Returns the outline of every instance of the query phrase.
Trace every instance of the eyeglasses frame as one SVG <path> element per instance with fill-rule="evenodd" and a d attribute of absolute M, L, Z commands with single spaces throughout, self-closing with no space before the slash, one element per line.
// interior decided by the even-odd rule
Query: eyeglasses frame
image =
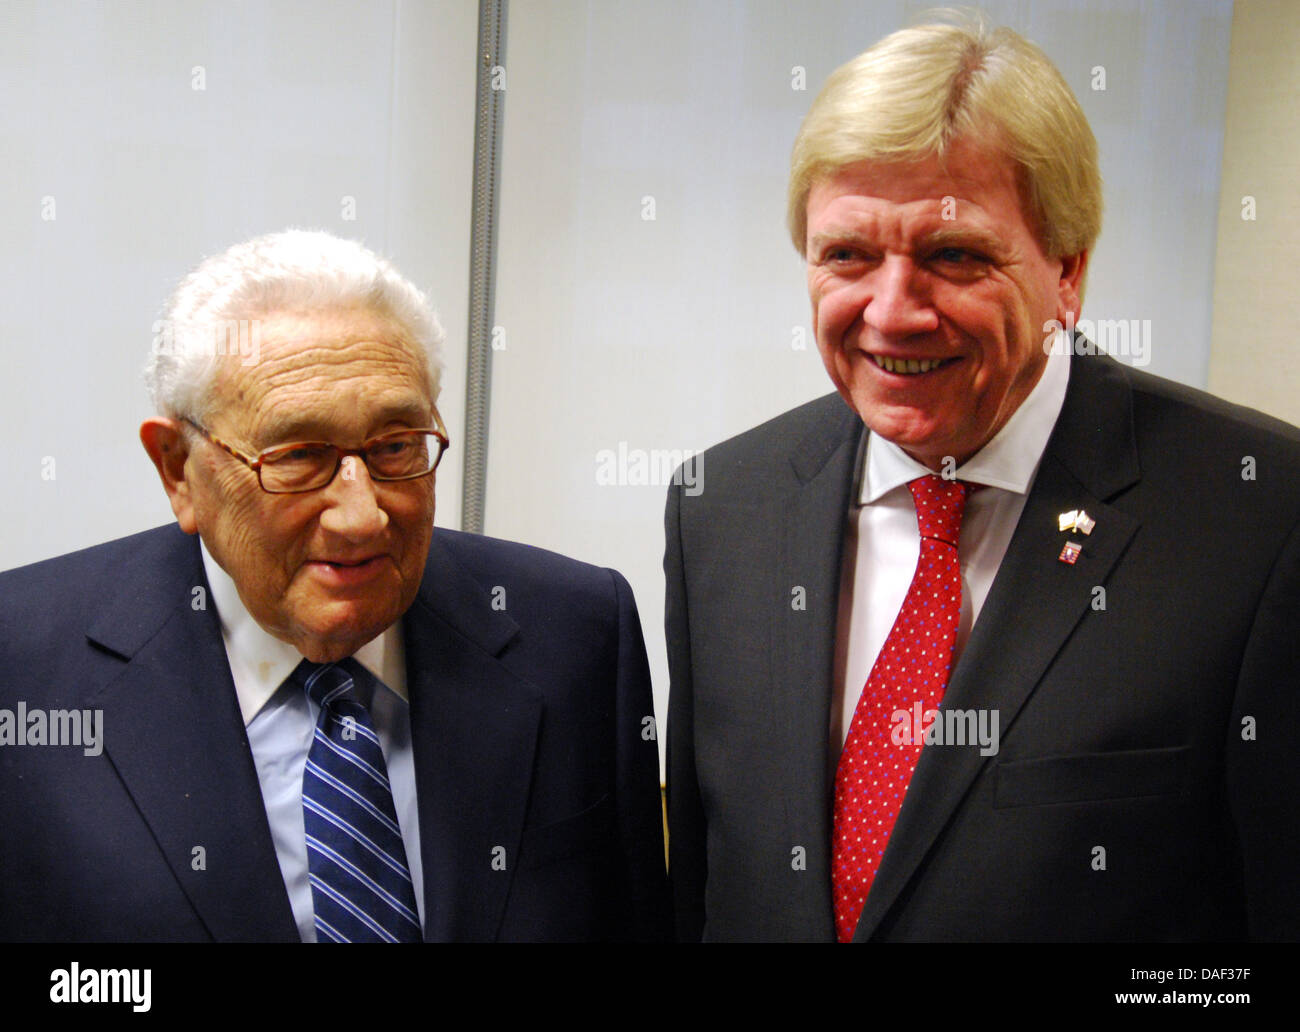
<path fill-rule="evenodd" d="M 433 474 L 450 446 L 449 437 L 436 405 L 432 410 L 436 426 L 427 428 L 404 428 L 387 432 L 369 439 L 356 449 L 344 448 L 326 441 L 299 441 L 267 449 L 255 456 L 248 455 L 215 435 L 188 417 L 182 417 L 182 421 L 188 424 L 206 439 L 240 461 L 256 474 L 260 489 L 269 494 L 300 494 L 328 487 L 337 476 L 344 457 L 354 455 L 360 459 L 371 479 L 380 482 L 399 482 L 417 479 Z M 268 457 L 305 446 L 322 446 L 334 449 L 337 459 L 334 470 L 328 480 L 314 487 L 287 491 L 266 489 L 262 479 L 262 469 Z M 432 467 L 425 472 L 395 477 L 376 475 L 365 461 L 365 452 L 376 443 L 388 437 L 410 433 L 432 434 L 440 440 L 439 454 Z"/>

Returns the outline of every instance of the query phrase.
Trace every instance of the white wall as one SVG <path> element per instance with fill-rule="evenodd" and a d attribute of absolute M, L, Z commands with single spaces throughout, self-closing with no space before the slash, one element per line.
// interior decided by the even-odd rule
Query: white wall
<path fill-rule="evenodd" d="M 1300 6 L 1293 0 L 1239 0 L 1234 8 L 1222 191 L 1218 223 L 1210 389 L 1225 397 L 1300 425 L 1300 367 L 1291 311 L 1297 296 L 1297 271 L 1300 265 L 1300 128 L 1297 124 L 1300 99 Z"/>
<path fill-rule="evenodd" d="M 204 256 L 244 238 L 297 224 L 363 239 L 431 293 L 449 332 L 448 368 L 442 411 L 452 428 L 462 425 L 476 26 L 476 5 L 466 2 L 160 2 L 0 4 L 0 241 L 0 353 L 5 363 L 0 388 L 5 444 L 0 460 L 0 570 L 167 522 L 173 518 L 135 431 L 151 412 L 140 376 L 158 309 L 175 282 Z M 449 460 L 438 472 L 439 523 L 459 523 L 460 463 Z M 355 219 L 344 218 L 347 197 L 355 200 Z"/>
<path fill-rule="evenodd" d="M 652 4 L 606 0 L 511 0 L 497 313 L 507 347 L 495 355 L 486 527 L 488 533 L 524 540 L 622 570 L 633 583 L 650 649 L 659 713 L 664 713 L 667 683 L 662 627 L 662 514 L 665 486 L 603 486 L 596 475 L 601 451 L 701 449 L 831 389 L 811 338 L 802 267 L 782 227 L 788 156 L 799 121 L 832 69 L 931 5 L 899 2 L 692 0 Z M 1084 317 L 1151 321 L 1149 369 L 1203 387 L 1209 355 L 1211 288 L 1231 5 L 1226 2 L 989 2 L 988 14 L 1039 42 L 1073 85 L 1099 139 L 1108 213 L 1093 263 Z"/>

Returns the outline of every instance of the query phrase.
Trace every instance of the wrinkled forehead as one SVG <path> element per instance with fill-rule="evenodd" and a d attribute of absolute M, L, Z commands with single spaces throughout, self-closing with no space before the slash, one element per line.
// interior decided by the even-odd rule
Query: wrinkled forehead
<path fill-rule="evenodd" d="M 248 320 L 240 330 L 240 346 L 218 357 L 213 384 L 213 407 L 227 418 L 248 425 L 262 424 L 274 415 L 282 420 L 286 409 L 308 411 L 320 422 L 328 416 L 347 422 L 349 416 L 363 416 L 367 406 L 410 407 L 415 404 L 432 410 L 430 374 L 422 351 L 391 318 L 365 309 L 317 312 L 280 312 Z"/>

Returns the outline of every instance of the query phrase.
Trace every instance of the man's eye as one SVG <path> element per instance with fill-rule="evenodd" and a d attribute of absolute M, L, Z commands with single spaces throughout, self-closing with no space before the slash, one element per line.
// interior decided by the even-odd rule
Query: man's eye
<path fill-rule="evenodd" d="M 981 255 L 965 249 L 953 247 L 939 249 L 935 254 L 935 258 L 942 262 L 950 264 L 972 264 L 986 260 Z"/>
<path fill-rule="evenodd" d="M 328 455 L 330 449 L 326 447 L 308 445 L 304 445 L 279 453 L 267 461 L 275 464 L 290 463 L 306 463 L 319 462 Z"/>
<path fill-rule="evenodd" d="M 845 264 L 860 260 L 862 254 L 853 248 L 845 246 L 831 248 L 824 252 L 822 261 L 832 264 Z"/>

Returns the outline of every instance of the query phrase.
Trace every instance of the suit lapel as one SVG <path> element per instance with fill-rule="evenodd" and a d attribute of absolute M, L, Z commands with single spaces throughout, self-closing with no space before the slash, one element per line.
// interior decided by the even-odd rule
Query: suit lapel
<path fill-rule="evenodd" d="M 110 602 L 86 635 L 125 661 L 120 675 L 89 694 L 86 705 L 104 709 L 104 751 L 131 795 L 185 894 L 215 940 L 298 941 L 214 608 L 192 609 L 195 586 L 208 590 L 197 541 L 170 527 L 109 573 L 99 590 Z M 540 693 L 498 658 L 519 629 L 510 616 L 491 608 L 491 595 L 458 565 L 443 533 L 436 531 L 421 591 L 404 624 L 424 877 L 426 939 L 494 939 L 503 912 L 524 822 L 541 707 Z M 501 846 L 503 870 L 493 866 L 493 848 Z"/>
<path fill-rule="evenodd" d="M 456 562 L 451 532 L 435 531 L 422 588 L 404 623 L 424 881 L 426 941 L 493 940 L 497 936 L 514 871 L 525 818 L 542 707 L 540 691 L 512 671 L 499 658 L 519 628 L 505 612 L 494 610 L 490 591 L 476 581 Z"/>
<path fill-rule="evenodd" d="M 864 431 L 862 421 L 836 396 L 829 397 L 827 422 L 798 443 L 790 456 L 797 489 L 782 505 L 777 521 L 779 548 L 778 580 L 774 587 L 772 639 L 775 698 L 772 741 L 779 752 L 776 768 L 784 772 L 785 810 L 778 845 L 784 855 L 800 844 L 806 848 L 807 870 L 795 883 L 803 891 L 785 904 L 786 921 L 773 931 L 773 938 L 829 940 L 833 937 L 829 850 L 831 837 L 828 778 L 831 690 L 833 675 L 842 547 L 857 450 Z M 801 588 L 804 592 L 800 609 L 793 593 Z"/>
<path fill-rule="evenodd" d="M 239 709 L 215 609 L 191 607 L 196 586 L 208 590 L 197 541 L 170 527 L 148 541 L 146 555 L 134 553 L 107 577 L 99 589 L 109 601 L 87 638 L 125 660 L 121 674 L 90 695 L 89 705 L 104 709 L 104 750 L 146 822 L 182 889 L 215 940 L 299 940 L 270 833 L 261 792 Z"/>
<path fill-rule="evenodd" d="M 1106 503 L 1140 478 L 1134 433 L 1131 392 L 1112 359 L 1074 359 L 1066 399 L 1006 554 L 944 696 L 943 708 L 997 710 L 1000 736 L 1005 735 L 1046 670 L 1092 604 L 1094 586 L 1103 584 L 1139 525 L 1132 517 Z M 859 942 L 870 938 L 941 833 L 986 761 L 977 747 L 924 748 L 854 936 Z M 1091 536 L 1082 537 L 1058 531 L 1057 515 L 1081 507 L 1097 521 Z M 1074 566 L 1057 560 L 1064 542 L 1071 537 L 1084 544 L 1082 555 Z"/>

